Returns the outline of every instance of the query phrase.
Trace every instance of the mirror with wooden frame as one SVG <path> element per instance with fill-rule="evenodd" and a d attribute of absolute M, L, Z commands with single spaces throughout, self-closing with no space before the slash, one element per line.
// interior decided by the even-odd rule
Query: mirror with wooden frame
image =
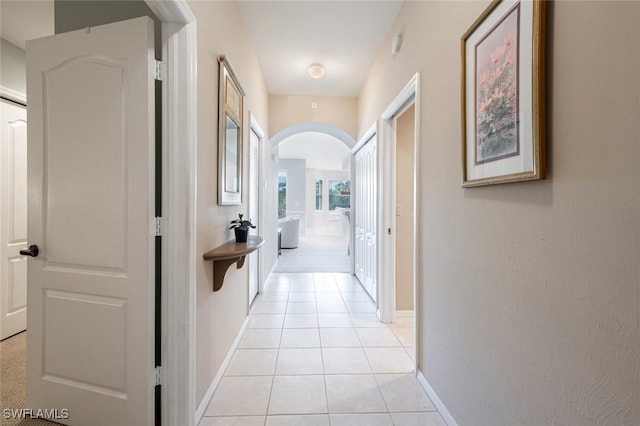
<path fill-rule="evenodd" d="M 242 166 L 243 136 L 244 92 L 230 64 L 224 55 L 218 57 L 220 73 L 219 85 L 218 160 L 218 205 L 240 205 L 242 198 Z"/>

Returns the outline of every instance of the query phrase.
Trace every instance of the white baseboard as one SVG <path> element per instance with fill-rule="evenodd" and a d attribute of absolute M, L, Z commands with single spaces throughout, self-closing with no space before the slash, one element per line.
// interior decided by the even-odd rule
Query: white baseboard
<path fill-rule="evenodd" d="M 240 329 L 235 339 L 225 357 L 217 373 L 213 379 L 198 407 L 195 414 L 195 424 L 198 425 L 203 417 L 209 403 L 212 398 L 214 393 L 222 378 L 224 371 L 226 370 L 244 332 L 247 327 L 250 317 L 247 316 Z"/>
<path fill-rule="evenodd" d="M 445 422 L 449 426 L 458 426 L 458 425 L 454 418 L 448 410 L 435 391 L 429 383 L 423 374 L 419 369 L 417 372 L 417 377 L 419 382 L 422 386 Z"/>
<path fill-rule="evenodd" d="M 270 284 L 270 279 L 274 271 L 277 266 L 278 262 L 278 260 L 276 260 L 276 261 L 272 267 L 271 271 L 270 271 L 265 280 L 264 288 L 262 292 L 266 292 Z"/>
<path fill-rule="evenodd" d="M 414 317 L 414 311 L 412 310 L 396 310 L 396 317 Z"/>

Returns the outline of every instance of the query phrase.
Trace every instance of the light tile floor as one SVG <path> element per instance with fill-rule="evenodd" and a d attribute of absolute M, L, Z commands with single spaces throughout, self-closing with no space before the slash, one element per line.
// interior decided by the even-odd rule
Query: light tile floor
<path fill-rule="evenodd" d="M 358 282 L 347 273 L 277 273 L 272 275 L 266 292 L 258 296 L 252 306 L 249 323 L 200 424 L 204 426 L 218 425 L 283 426 L 391 426 L 445 426 L 444 422 L 415 377 L 413 360 L 415 348 L 413 318 L 399 317 L 393 325 L 378 322 L 373 303 Z"/>

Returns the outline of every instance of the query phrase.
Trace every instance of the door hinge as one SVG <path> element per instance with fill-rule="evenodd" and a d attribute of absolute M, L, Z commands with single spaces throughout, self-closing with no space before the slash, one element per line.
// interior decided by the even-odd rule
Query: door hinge
<path fill-rule="evenodd" d="M 163 81 L 165 77 L 166 71 L 166 67 L 164 63 L 162 61 L 154 60 L 153 69 L 152 74 L 154 79 L 159 81 Z"/>
<path fill-rule="evenodd" d="M 162 236 L 164 232 L 164 221 L 162 217 L 155 217 L 155 236 Z"/>
<path fill-rule="evenodd" d="M 157 386 L 162 384 L 161 376 L 162 374 L 161 366 L 157 366 L 155 367 L 154 376 L 154 386 Z"/>

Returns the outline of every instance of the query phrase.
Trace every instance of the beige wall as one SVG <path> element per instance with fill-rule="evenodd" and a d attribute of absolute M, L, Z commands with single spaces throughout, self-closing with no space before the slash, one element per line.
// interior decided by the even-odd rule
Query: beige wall
<path fill-rule="evenodd" d="M 412 311 L 414 307 L 413 264 L 413 235 L 418 232 L 413 225 L 414 219 L 414 176 L 415 106 L 412 106 L 398 118 L 396 124 L 396 243 L 398 248 L 396 252 L 396 310 Z"/>
<path fill-rule="evenodd" d="M 243 178 L 246 183 L 248 179 L 248 111 L 252 111 L 268 134 L 268 103 L 266 91 L 254 51 L 251 47 L 235 2 L 210 2 L 192 1 L 189 5 L 197 19 L 198 37 L 198 60 L 197 199 L 197 255 L 196 274 L 197 279 L 196 332 L 196 402 L 200 402 L 221 364 L 248 313 L 248 267 L 237 270 L 233 265 L 228 271 L 222 289 L 216 293 L 212 292 L 213 272 L 212 263 L 203 261 L 201 255 L 233 237 L 227 225 L 239 212 L 248 212 L 246 185 L 241 206 L 217 206 L 217 125 L 218 103 L 218 68 L 217 55 L 226 54 L 247 94 L 245 101 L 244 163 Z M 275 237 L 265 235 L 265 248 L 277 245 Z M 271 158 L 267 149 L 264 157 Z M 272 230 L 276 227 L 264 227 Z"/>
<path fill-rule="evenodd" d="M 299 96 L 269 95 L 269 122 L 270 136 L 274 136 L 279 132 L 293 125 L 304 123 L 321 123 L 331 125 L 347 133 L 355 139 L 357 135 L 357 98 L 343 97 Z M 312 103 L 316 104 L 317 108 L 312 108 Z"/>
<path fill-rule="evenodd" d="M 420 325 L 419 367 L 460 425 L 640 425 L 640 188 L 638 177 L 640 154 L 640 49 L 640 2 L 548 2 L 547 98 L 548 180 L 468 189 L 461 189 L 460 78 L 460 37 L 487 6 L 487 2 L 405 2 L 391 34 L 404 33 L 402 52 L 394 59 L 388 54 L 390 39 L 382 49 L 359 100 L 359 133 L 363 134 L 415 72 L 421 72 L 419 191 L 420 251 L 419 255 Z"/>

